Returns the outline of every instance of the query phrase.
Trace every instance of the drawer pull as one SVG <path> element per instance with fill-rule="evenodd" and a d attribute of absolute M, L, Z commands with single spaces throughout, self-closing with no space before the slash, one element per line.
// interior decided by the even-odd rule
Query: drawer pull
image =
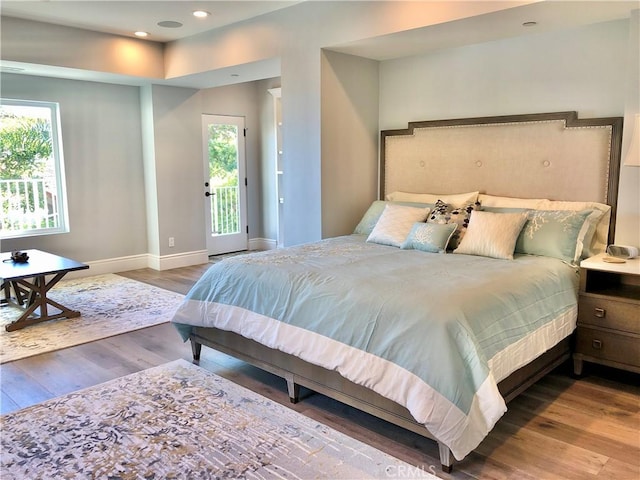
<path fill-rule="evenodd" d="M 595 317 L 600 318 L 604 318 L 606 315 L 606 310 L 602 308 L 597 307 L 594 309 L 594 313 Z"/>
<path fill-rule="evenodd" d="M 592 339 L 592 348 L 598 350 L 602 349 L 602 347 L 603 345 L 601 340 L 594 339 L 593 341 Z"/>

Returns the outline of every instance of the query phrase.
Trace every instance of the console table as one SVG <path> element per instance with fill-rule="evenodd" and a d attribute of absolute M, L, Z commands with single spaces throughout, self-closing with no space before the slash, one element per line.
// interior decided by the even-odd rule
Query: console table
<path fill-rule="evenodd" d="M 5 295 L 5 300 L 16 304 L 24 309 L 22 315 L 16 320 L 5 327 L 6 331 L 14 331 L 33 324 L 60 318 L 73 318 L 81 315 L 80 311 L 72 310 L 49 298 L 47 294 L 68 272 L 90 268 L 89 266 L 74 260 L 34 249 L 25 250 L 29 258 L 27 263 L 16 263 L 12 261 L 10 252 L 0 253 L 0 277 Z M 10 297 L 12 287 L 15 298 Z M 55 311 L 50 311 L 51 306 Z"/>

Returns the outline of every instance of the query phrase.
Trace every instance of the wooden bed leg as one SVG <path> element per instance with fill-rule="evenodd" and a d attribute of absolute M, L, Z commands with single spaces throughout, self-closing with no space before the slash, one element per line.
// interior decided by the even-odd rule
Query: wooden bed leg
<path fill-rule="evenodd" d="M 445 445 L 439 442 L 438 443 L 440 460 L 441 464 L 442 471 L 446 473 L 451 473 L 453 466 L 453 460 L 451 452 L 449 448 Z"/>
<path fill-rule="evenodd" d="M 198 343 L 193 339 L 191 339 L 192 356 L 195 361 L 198 361 L 200 358 L 202 348 L 202 344 Z"/>
<path fill-rule="evenodd" d="M 294 404 L 298 403 L 299 399 L 300 389 L 300 385 L 296 384 L 293 379 L 293 375 L 286 375 L 287 386 L 290 402 Z"/>
<path fill-rule="evenodd" d="M 574 354 L 573 357 L 573 367 L 574 375 L 579 378 L 582 374 L 583 370 L 583 361 L 582 356 L 578 354 Z"/>

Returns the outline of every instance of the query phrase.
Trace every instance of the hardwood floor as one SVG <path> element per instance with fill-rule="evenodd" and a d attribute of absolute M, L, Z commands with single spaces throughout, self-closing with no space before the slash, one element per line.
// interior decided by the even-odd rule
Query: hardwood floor
<path fill-rule="evenodd" d="M 563 366 L 544 378 L 509 404 L 509 410 L 477 449 L 463 461 L 456 463 L 450 475 L 439 470 L 438 450 L 435 443 L 317 394 L 303 390 L 303 400 L 295 405 L 290 405 L 284 380 L 205 347 L 199 364 L 205 368 L 388 453 L 446 479 L 599 479 L 640 480 L 640 375 L 587 364 L 584 375 L 578 379 L 571 377 L 569 365 Z M 191 360 L 190 345 L 182 342 L 169 323 L 6 364 L 0 366 L 1 410 L 3 414 L 61 395 L 180 358 Z M 121 275 L 182 293 L 186 292 L 208 265 L 203 265 L 160 272 L 148 269 L 122 273 Z"/>

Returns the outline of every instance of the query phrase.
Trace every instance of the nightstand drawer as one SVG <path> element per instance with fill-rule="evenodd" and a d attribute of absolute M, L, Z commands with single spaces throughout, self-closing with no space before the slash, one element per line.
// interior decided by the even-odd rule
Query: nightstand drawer
<path fill-rule="evenodd" d="M 586 356 L 625 364 L 640 367 L 640 338 L 636 335 L 625 335 L 584 327 L 578 327 L 576 337 L 576 344 L 575 351 Z"/>
<path fill-rule="evenodd" d="M 627 300 L 609 299 L 580 295 L 578 309 L 578 320 L 579 324 L 593 325 L 608 328 L 634 333 L 640 333 L 640 304 Z"/>

